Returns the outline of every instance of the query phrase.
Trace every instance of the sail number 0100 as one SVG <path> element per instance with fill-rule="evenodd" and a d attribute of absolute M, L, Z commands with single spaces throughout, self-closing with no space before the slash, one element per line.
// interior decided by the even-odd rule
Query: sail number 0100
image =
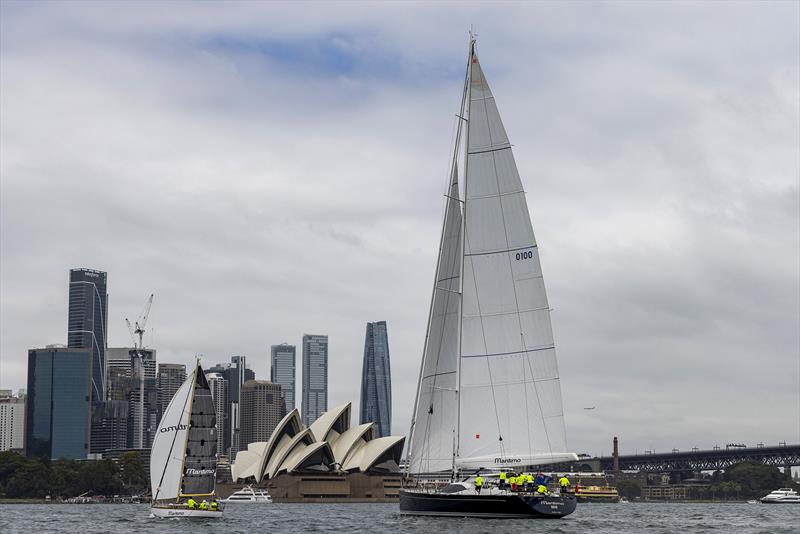
<path fill-rule="evenodd" d="M 523 251 L 521 252 L 517 252 L 516 255 L 516 259 L 517 261 L 529 259 L 532 259 L 533 255 L 533 251 Z"/>

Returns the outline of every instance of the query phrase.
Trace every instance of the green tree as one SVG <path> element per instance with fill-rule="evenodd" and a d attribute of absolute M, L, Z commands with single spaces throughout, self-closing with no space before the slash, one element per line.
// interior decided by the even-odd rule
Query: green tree
<path fill-rule="evenodd" d="M 50 494 L 50 486 L 49 481 L 51 473 L 49 466 L 39 459 L 31 459 L 19 467 L 9 479 L 6 486 L 6 492 L 9 497 L 16 498 L 43 498 Z"/>
<path fill-rule="evenodd" d="M 132 492 L 140 491 L 146 488 L 147 484 L 147 478 L 144 464 L 138 451 L 131 451 L 125 453 L 120 456 L 119 463 L 120 477 L 125 488 Z"/>
<path fill-rule="evenodd" d="M 784 476 L 777 467 L 754 463 L 747 462 L 738 464 L 726 469 L 724 476 L 725 482 L 729 482 L 737 485 L 739 489 L 737 493 L 737 497 L 742 498 L 751 498 L 760 497 L 782 486 L 786 486 L 786 480 Z"/>
<path fill-rule="evenodd" d="M 122 485 L 118 475 L 118 469 L 115 463 L 109 459 L 90 461 L 82 462 L 79 473 L 80 485 L 84 492 L 89 491 L 96 495 L 111 495 L 116 494 L 121 490 Z"/>

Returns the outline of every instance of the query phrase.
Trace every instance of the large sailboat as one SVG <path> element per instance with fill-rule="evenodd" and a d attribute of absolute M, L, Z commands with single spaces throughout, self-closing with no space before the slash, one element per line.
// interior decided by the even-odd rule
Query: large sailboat
<path fill-rule="evenodd" d="M 195 362 L 194 370 L 172 398 L 162 417 L 151 449 L 150 468 L 152 497 L 151 512 L 155 517 L 192 517 L 213 518 L 222 516 L 222 509 L 202 509 L 197 505 L 190 507 L 190 499 L 197 503 L 214 500 L 217 462 L 216 411 L 209 386 L 199 362 Z"/>
<path fill-rule="evenodd" d="M 537 247 L 523 189 L 509 141 L 471 38 L 461 105 L 447 191 L 438 259 L 406 460 L 405 486 L 400 492 L 400 511 L 413 514 L 499 517 L 562 517 L 576 510 L 576 498 L 569 493 L 539 494 L 500 488 L 486 482 L 478 492 L 473 477 L 479 473 L 488 479 L 500 471 L 522 471 L 527 467 L 578 459 L 567 450 L 561 394 L 550 315 Z M 437 478 L 450 484 L 425 484 Z M 459 168 L 463 170 L 463 191 L 459 184 Z"/>

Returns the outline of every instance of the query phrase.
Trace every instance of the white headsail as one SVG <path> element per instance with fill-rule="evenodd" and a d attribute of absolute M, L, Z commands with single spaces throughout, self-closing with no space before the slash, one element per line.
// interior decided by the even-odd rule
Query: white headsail
<path fill-rule="evenodd" d="M 410 472 L 434 472 L 451 469 L 453 461 L 453 446 L 457 429 L 458 402 L 457 398 L 458 326 L 460 318 L 460 279 L 462 258 L 461 251 L 461 229 L 462 213 L 460 203 L 457 167 L 454 168 L 447 198 L 442 237 L 423 360 L 418 388 L 414 418 L 415 423 L 409 448 Z"/>
<path fill-rule="evenodd" d="M 454 463 L 463 468 L 541 464 L 578 459 L 567 450 L 560 386 L 550 315 L 538 253 L 525 196 L 509 142 L 494 100 L 472 45 L 470 52 L 468 79 L 462 113 L 466 113 L 464 204 L 459 201 L 457 171 L 453 172 L 446 211 L 433 297 L 409 452 L 409 471 L 415 473 L 447 470 Z"/>
<path fill-rule="evenodd" d="M 190 375 L 182 385 L 169 403 L 163 415 L 153 442 L 150 459 L 150 466 L 151 488 L 153 500 L 168 500 L 175 499 L 179 496 L 187 432 L 189 424 L 191 397 L 193 392 L 194 376 Z"/>

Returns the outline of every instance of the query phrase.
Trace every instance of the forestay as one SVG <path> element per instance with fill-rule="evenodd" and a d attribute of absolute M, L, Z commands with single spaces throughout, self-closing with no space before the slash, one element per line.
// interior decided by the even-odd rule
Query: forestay
<path fill-rule="evenodd" d="M 154 500 L 172 500 L 178 497 L 183 464 L 183 456 L 189 419 L 191 394 L 193 390 L 194 376 L 190 376 L 180 387 L 169 403 L 162 417 L 152 445 L 150 460 L 151 489 Z"/>

